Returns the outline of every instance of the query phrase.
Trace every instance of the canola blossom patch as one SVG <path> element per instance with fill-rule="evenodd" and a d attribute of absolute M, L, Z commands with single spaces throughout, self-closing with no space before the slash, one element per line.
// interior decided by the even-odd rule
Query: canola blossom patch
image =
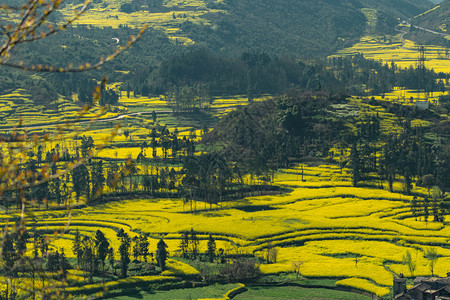
<path fill-rule="evenodd" d="M 293 262 L 303 261 L 300 272 L 304 277 L 343 278 L 337 284 L 363 290 L 381 296 L 388 294 L 394 274 L 408 274 L 407 268 L 402 263 L 402 256 L 409 250 L 418 264 L 416 274 L 431 275 L 424 253 L 428 248 L 434 247 L 440 256 L 433 273 L 445 276 L 450 260 L 450 251 L 444 247 L 448 242 L 450 228 L 439 223 L 414 220 L 409 211 L 409 202 L 413 197 L 378 189 L 350 187 L 345 171 L 341 175 L 337 169 L 327 166 L 309 167 L 299 167 L 279 171 L 275 178 L 280 178 L 279 184 L 296 181 L 288 185 L 293 190 L 285 194 L 255 197 L 223 203 L 222 208 L 216 207 L 211 212 L 198 202 L 196 213 L 191 214 L 181 199 L 140 199 L 121 201 L 73 210 L 70 231 L 64 238 L 53 242 L 53 247 L 65 249 L 69 256 L 75 227 L 84 235 L 93 236 L 99 227 L 116 248 L 120 246 L 115 233 L 122 229 L 132 237 L 141 232 L 150 235 L 150 251 L 155 252 L 158 239 L 164 237 L 172 255 L 179 255 L 178 249 L 183 233 L 193 228 L 197 232 L 200 240 L 199 248 L 201 252 L 206 252 L 208 235 L 212 234 L 227 254 L 252 254 L 264 258 L 269 243 L 278 249 L 277 263 L 259 265 L 263 274 L 289 273 L 294 271 Z M 198 274 L 195 268 L 172 258 L 168 263 L 167 276 Z M 64 215 L 59 219 L 37 214 L 46 230 L 59 230 L 64 223 Z M 315 180 L 317 173 L 324 179 L 334 176 L 347 186 L 323 187 L 323 181 Z M 304 181 L 295 180 L 301 171 L 304 175 Z M 244 202 L 246 207 L 253 206 L 255 210 L 241 209 Z"/>

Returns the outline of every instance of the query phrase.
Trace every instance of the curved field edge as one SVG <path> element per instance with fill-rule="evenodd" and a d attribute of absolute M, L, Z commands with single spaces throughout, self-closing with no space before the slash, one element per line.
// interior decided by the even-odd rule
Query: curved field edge
<path fill-rule="evenodd" d="M 173 258 L 180 255 L 178 250 L 183 233 L 193 228 L 198 234 L 200 251 L 205 253 L 210 232 L 217 240 L 217 249 L 222 248 L 226 255 L 255 255 L 261 259 L 260 268 L 263 274 L 294 273 L 294 262 L 301 261 L 300 274 L 306 277 L 317 278 L 340 278 L 340 284 L 381 296 L 388 294 L 395 274 L 411 275 L 406 266 L 402 264 L 402 256 L 409 251 L 416 262 L 417 268 L 414 275 L 431 275 L 424 253 L 430 248 L 435 248 L 440 255 L 433 273 L 446 276 L 446 266 L 450 265 L 450 250 L 448 246 L 450 227 L 445 223 L 425 222 L 421 219 L 414 220 L 409 210 L 411 197 L 378 189 L 346 186 L 322 187 L 322 181 L 328 181 L 332 185 L 334 181 L 329 179 L 331 172 L 326 172 L 327 167 L 308 167 L 309 174 L 321 174 L 320 179 L 309 177 L 305 183 L 301 181 L 286 194 L 254 197 L 223 203 L 222 208 L 216 206 L 210 211 L 199 204 L 202 209 L 191 214 L 184 208 L 182 199 L 138 199 L 119 201 L 73 210 L 69 230 L 64 237 L 53 242 L 54 248 L 64 248 L 69 257 L 73 257 L 71 249 L 75 228 L 83 235 L 94 236 L 97 229 L 101 229 L 112 243 L 113 247 L 118 248 L 117 232 L 122 229 L 133 236 L 143 232 L 149 236 L 150 252 L 155 252 L 158 239 L 164 237 Z M 43 225 L 38 230 L 50 232 L 57 231 L 64 227 L 66 218 L 63 212 L 45 213 L 36 212 L 35 216 Z M 169 260 L 167 276 L 188 276 L 198 274 L 198 270 L 181 261 Z M 299 171 L 295 168 L 287 171 L 292 174 L 286 177 L 286 169 L 278 173 L 275 179 L 295 181 Z M 278 254 L 277 263 L 264 263 L 268 247 L 276 247 Z M 344 171 L 341 175 L 333 173 L 337 182 L 349 182 Z"/>

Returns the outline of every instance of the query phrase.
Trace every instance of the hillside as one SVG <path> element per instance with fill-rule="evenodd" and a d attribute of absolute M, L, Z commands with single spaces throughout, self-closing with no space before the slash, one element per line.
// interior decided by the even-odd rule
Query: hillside
<path fill-rule="evenodd" d="M 397 298 L 397 278 L 402 278 L 402 287 L 412 286 L 416 276 L 448 276 L 450 261 L 450 58 L 448 49 L 428 47 L 418 58 L 418 46 L 404 38 L 410 17 L 435 13 L 424 0 L 240 0 L 92 0 L 92 8 L 75 26 L 46 38 L 41 25 L 50 31 L 80 5 L 80 0 L 62 0 L 64 10 L 44 21 L 51 7 L 42 4 L 49 1 L 56 6 L 59 0 L 10 0 L 16 5 L 23 1 L 37 5 L 23 8 L 24 14 L 33 17 L 35 8 L 44 15 L 33 27 L 33 22 L 13 15 L 17 8 L 0 8 L 11 13 L 1 16 L 5 51 L 0 51 L 0 164 L 0 299 L 208 299 L 212 300 L 289 299 L 368 300 Z M 144 36 L 134 44 L 134 37 L 144 23 L 150 25 Z M 327 57 L 323 56 L 348 44 L 352 46 Z M 432 66 L 437 64 L 445 73 L 437 73 Z M 9 25 L 16 18 L 21 25 Z"/>
<path fill-rule="evenodd" d="M 433 9 L 427 12 L 417 16 L 412 19 L 415 25 L 423 27 L 438 32 L 444 33 L 448 33 L 450 20 L 448 18 L 450 11 L 450 0 L 445 0 Z"/>
<path fill-rule="evenodd" d="M 263 0 L 249 1 L 227 0 L 181 1 L 154 1 L 150 3 L 138 0 L 126 1 L 120 0 L 94 1 L 90 10 L 77 23 L 99 27 L 110 26 L 117 28 L 123 26 L 135 27 L 147 22 L 154 28 L 163 31 L 174 43 L 188 45 L 199 44 L 215 50 L 224 50 L 240 53 L 244 50 L 254 50 L 280 54 L 289 54 L 299 56 L 317 56 L 327 54 L 351 44 L 364 34 L 368 19 L 363 9 L 374 9 L 379 22 L 390 24 L 387 27 L 380 23 L 379 29 L 392 27 L 391 24 L 399 18 L 411 17 L 429 9 L 433 4 L 427 0 L 397 0 L 393 1 L 355 0 L 331 1 L 327 0 L 311 1 L 290 1 L 286 0 L 276 1 Z M 68 15 L 80 5 L 76 2 L 65 7 L 64 15 Z"/>
<path fill-rule="evenodd" d="M 450 26 L 448 17 L 450 12 L 450 1 L 446 0 L 433 8 L 423 13 L 416 16 L 411 19 L 411 24 L 416 27 L 410 29 L 410 32 L 408 38 L 420 44 L 437 45 L 448 47 L 450 46 L 450 37 L 449 26 Z"/>
<path fill-rule="evenodd" d="M 90 78 L 95 77 L 97 81 L 106 75 L 111 81 L 122 82 L 127 81 L 126 74 L 148 74 L 162 62 L 179 55 L 189 48 L 203 48 L 215 55 L 236 58 L 245 52 L 262 52 L 282 57 L 287 55 L 295 58 L 320 58 L 341 49 L 352 45 L 367 33 L 391 34 L 400 18 L 410 17 L 424 11 L 432 5 L 426 0 L 404 0 L 386 1 L 362 0 L 276 1 L 263 0 L 247 1 L 228 0 L 224 1 L 201 0 L 195 1 L 156 1 L 148 2 L 137 0 L 128 1 L 120 0 L 93 1 L 88 11 L 76 22 L 75 27 L 43 41 L 26 45 L 12 57 L 12 61 L 22 61 L 28 64 L 47 64 L 51 62 L 56 66 L 66 66 L 68 62 L 79 64 L 87 62 L 94 63 L 98 55 L 106 56 L 114 51 L 116 46 L 112 39 L 118 38 L 121 46 L 130 35 L 136 34 L 137 28 L 147 23 L 151 27 L 140 41 L 129 51 L 100 71 L 91 73 Z M 42 90 L 38 96 L 32 96 L 41 104 L 47 104 L 55 100 L 58 94 L 68 97 L 73 93 L 79 94 L 83 88 L 89 87 L 93 84 L 86 84 L 87 79 L 76 79 L 61 75 L 42 76 L 43 80 L 51 78 L 49 87 L 24 78 L 28 78 L 28 74 L 18 73 L 13 76 L 8 71 L 0 72 L 0 86 L 8 92 L 18 87 Z M 59 14 L 51 15 L 51 20 L 57 22 L 70 16 L 74 9 L 81 7 L 79 2 L 69 0 Z M 61 87 L 55 90 L 51 87 L 55 85 Z"/>

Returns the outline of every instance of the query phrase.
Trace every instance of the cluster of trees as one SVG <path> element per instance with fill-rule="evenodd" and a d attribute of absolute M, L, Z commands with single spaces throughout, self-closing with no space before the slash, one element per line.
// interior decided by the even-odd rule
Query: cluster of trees
<path fill-rule="evenodd" d="M 207 106 L 208 104 L 212 104 L 213 100 L 212 96 L 209 90 L 209 86 L 205 84 L 195 84 L 192 86 L 187 85 L 182 87 L 178 86 L 174 86 L 169 89 L 165 95 L 165 99 L 173 109 L 174 112 L 187 111 L 193 111 L 200 108 Z M 148 90 L 145 91 L 148 93 Z"/>
<path fill-rule="evenodd" d="M 434 72 L 432 69 L 424 69 L 419 65 L 406 68 L 400 68 L 393 63 L 389 64 L 378 61 L 365 59 L 362 54 L 355 54 L 355 55 L 343 57 L 332 57 L 327 62 L 334 72 L 337 80 L 351 93 L 355 95 L 366 95 L 367 91 L 371 94 L 378 94 L 387 92 L 398 86 L 428 92 L 445 91 L 444 81 L 448 82 L 448 74 Z"/>
<path fill-rule="evenodd" d="M 39 290 L 36 285 L 36 281 L 41 280 L 42 287 L 45 287 L 48 278 L 52 278 L 64 283 L 67 282 L 67 277 L 68 271 L 71 267 L 65 255 L 64 249 L 49 249 L 50 239 L 34 228 L 29 230 L 22 224 L 18 223 L 14 225 L 20 229 L 15 231 L 7 228 L 2 229 L 2 241 L 0 251 L 0 259 L 3 267 L 0 272 L 0 274 L 6 278 L 6 284 L 4 292 L 0 292 L 0 297 L 4 299 L 14 299 L 17 295 L 17 284 L 21 284 L 13 281 L 22 274 L 27 273 L 33 284 L 28 291 L 33 298 Z M 28 249 L 27 244 L 32 244 L 32 255 L 26 254 Z"/>
<path fill-rule="evenodd" d="M 278 94 L 286 90 L 291 86 L 305 86 L 308 82 L 307 74 L 303 74 L 305 69 L 314 73 L 302 63 L 297 62 L 291 58 L 282 58 L 261 53 L 245 52 L 239 57 L 229 57 L 214 53 L 202 48 L 186 51 L 163 61 L 158 67 L 141 72 L 139 77 L 133 75 L 126 83 L 130 89 L 141 93 L 145 91 L 149 94 L 156 95 L 166 94 L 174 101 L 180 101 L 180 106 L 188 99 L 198 97 L 203 102 L 209 102 L 211 96 L 220 95 L 240 94 L 259 95 L 263 93 Z"/>
<path fill-rule="evenodd" d="M 74 240 L 72 249 L 74 254 L 77 258 L 77 264 L 84 270 L 88 272 L 89 276 L 88 280 L 91 283 L 94 275 L 98 275 L 100 271 L 103 273 L 105 272 L 105 261 L 107 256 L 111 254 L 110 260 L 114 260 L 113 255 L 113 249 L 108 247 L 110 244 L 101 230 L 97 230 L 94 238 L 87 236 L 82 237 L 77 229 L 74 236 Z M 99 268 L 101 265 L 101 270 Z"/>
<path fill-rule="evenodd" d="M 205 106 L 212 102 L 215 95 L 246 94 L 250 102 L 254 97 L 264 94 L 281 95 L 294 88 L 315 91 L 321 90 L 335 93 L 345 91 L 355 95 L 361 95 L 386 93 L 396 86 L 400 86 L 410 89 L 417 89 L 427 93 L 439 91 L 445 91 L 445 82 L 448 82 L 448 75 L 423 68 L 419 65 L 405 69 L 399 68 L 394 64 L 386 64 L 378 61 L 368 60 L 361 54 L 343 57 L 334 57 L 324 61 L 317 60 L 312 63 L 306 64 L 289 57 L 282 57 L 256 52 L 244 52 L 239 57 L 219 55 L 205 49 L 193 49 L 177 55 L 163 61 L 156 67 L 138 70 L 125 82 L 126 89 L 132 89 L 135 94 L 152 95 L 165 95 L 175 109 L 182 110 Z"/>
<path fill-rule="evenodd" d="M 225 157 L 217 153 L 212 153 L 210 154 L 205 154 L 198 157 L 192 157 L 185 160 L 181 173 L 182 175 L 181 185 L 179 187 L 180 192 L 184 197 L 185 201 L 190 203 L 191 213 L 192 211 L 192 200 L 202 201 L 211 205 L 217 204 L 225 198 L 232 191 L 233 181 L 233 171 L 230 163 L 226 161 Z"/>
<path fill-rule="evenodd" d="M 148 9 L 153 12 L 158 12 L 168 10 L 162 5 L 164 1 L 160 0 L 132 0 L 131 2 L 123 3 L 120 7 L 120 11 L 123 12 L 128 13 L 132 13 L 136 11 L 144 10 Z"/>
<path fill-rule="evenodd" d="M 20 204 L 20 195 L 29 201 L 35 200 L 40 204 L 44 202 L 48 208 L 49 200 L 54 200 L 59 204 L 67 205 L 67 200 L 71 199 L 72 189 L 76 194 L 77 199 L 82 195 L 86 195 L 87 199 L 95 198 L 101 192 L 105 183 L 105 178 L 103 172 L 103 165 L 101 160 L 95 161 L 91 161 L 87 164 L 80 164 L 70 172 L 63 176 L 57 176 L 68 164 L 76 162 L 83 158 L 88 159 L 91 155 L 94 148 L 94 143 L 92 137 L 83 136 L 79 147 L 64 143 L 61 147 L 58 142 L 52 149 L 45 149 L 42 143 L 34 149 L 29 149 L 27 153 L 27 161 L 22 164 L 18 164 L 15 172 L 16 176 L 21 176 L 25 175 L 30 186 L 26 188 L 24 188 L 21 195 L 16 191 L 12 190 L 6 191 L 2 196 L 1 201 L 7 209 L 13 203 Z M 44 175 L 40 172 L 44 169 L 49 168 L 50 175 L 56 177 L 50 180 L 44 180 Z M 69 155 L 72 150 L 76 148 L 75 155 Z M 122 174 L 127 168 L 122 165 Z M 109 175 L 111 175 L 114 170 L 110 170 Z"/>
<path fill-rule="evenodd" d="M 433 222 L 445 222 L 445 216 L 447 213 L 447 208 L 443 200 L 445 196 L 439 188 L 440 187 L 435 186 L 432 193 L 432 197 L 425 197 L 422 201 L 418 201 L 417 197 L 414 197 L 410 205 L 411 212 L 416 220 L 421 216 L 423 216 L 423 221 L 428 222 L 428 217 L 433 216 Z M 431 179 L 432 175 L 429 174 L 424 176 L 424 180 L 426 181 Z"/>
<path fill-rule="evenodd" d="M 179 250 L 182 258 L 188 258 L 194 260 L 200 257 L 199 242 L 200 242 L 196 232 L 191 228 L 190 232 L 183 232 L 182 238 L 179 246 Z M 211 263 L 213 263 L 216 257 L 216 244 L 215 240 L 210 233 L 207 244 L 207 250 L 204 256 Z M 224 250 L 219 248 L 219 255 L 222 257 L 221 260 L 223 263 L 223 254 Z"/>
<path fill-rule="evenodd" d="M 369 128 L 359 132 L 353 143 L 351 150 L 351 156 L 353 172 L 353 182 L 355 186 L 371 173 L 378 173 L 380 179 L 385 179 L 388 183 L 389 189 L 393 191 L 393 184 L 397 176 L 403 177 L 403 191 L 407 194 L 411 193 L 413 178 L 418 178 L 416 184 L 425 186 L 428 188 L 436 184 L 441 190 L 445 191 L 450 185 L 450 159 L 450 147 L 444 140 L 439 138 L 431 142 L 426 138 L 424 129 L 419 127 L 413 128 L 409 119 L 407 119 L 401 123 L 402 130 L 399 134 L 395 133 L 388 134 L 383 136 L 384 143 L 380 144 L 379 125 L 379 121 L 375 121 L 375 131 L 366 138 L 365 134 L 373 125 L 363 122 L 361 128 Z"/>
<path fill-rule="evenodd" d="M 4 268 L 0 271 L 1 275 L 8 278 L 6 288 L 1 298 L 9 299 L 15 297 L 15 290 L 13 285 L 13 279 L 22 276 L 18 273 L 25 273 L 30 275 L 33 282 L 30 292 L 34 298 L 38 289 L 35 285 L 35 281 L 41 279 L 44 287 L 48 279 L 47 275 L 52 274 L 53 278 L 61 282 L 67 282 L 68 270 L 73 268 L 65 256 L 64 249 L 53 250 L 49 247 L 51 240 L 37 230 L 32 230 L 31 236 L 26 228 L 17 224 L 22 229 L 16 232 L 3 230 L 2 235 L 1 254 L 0 258 Z M 99 276 L 116 275 L 116 261 L 114 257 L 114 250 L 110 243 L 101 230 L 97 230 L 94 237 L 82 236 L 77 228 L 74 234 L 72 250 L 77 259 L 77 265 L 88 274 L 87 279 L 89 283 L 93 282 L 93 276 Z M 141 258 L 147 263 L 148 256 L 153 258 L 153 254 L 149 253 L 149 244 L 147 236 L 141 235 L 131 239 L 128 234 L 121 229 L 117 234 L 120 244 L 118 251 L 120 258 L 118 263 L 120 268 L 120 277 L 125 279 L 128 275 L 128 267 L 131 261 L 132 254 L 136 263 Z M 155 257 L 158 265 L 163 272 L 165 265 L 168 254 L 167 246 L 162 239 L 158 243 Z M 28 242 L 34 244 L 33 250 L 34 256 L 26 256 Z"/>
<path fill-rule="evenodd" d="M 220 151 L 225 158 L 236 163 L 233 170 L 236 175 L 250 174 L 254 176 L 264 177 L 266 181 L 270 182 L 273 171 L 282 166 L 286 166 L 292 161 L 304 157 L 326 156 L 331 146 L 339 136 L 339 132 L 343 129 L 343 124 L 329 113 L 332 100 L 325 93 L 291 93 L 291 94 L 261 103 L 255 103 L 249 106 L 237 109 L 221 119 L 217 126 L 202 139 L 207 143 L 217 143 L 223 145 Z"/>
<path fill-rule="evenodd" d="M 67 205 L 73 191 L 77 202 L 83 195 L 88 202 L 102 197 L 105 190 L 112 192 L 126 192 L 143 191 L 154 194 L 160 191 L 172 191 L 176 189 L 182 174 L 169 167 L 171 161 L 181 162 L 185 159 L 194 159 L 196 134 L 193 130 L 189 136 L 180 137 L 177 129 L 171 132 L 166 127 L 156 126 L 149 130 L 148 141 L 139 144 L 141 151 L 132 163 L 128 164 L 120 160 L 112 158 L 106 162 L 100 158 L 92 158 L 96 147 L 91 136 L 82 136 L 79 143 L 56 143 L 51 149 L 42 144 L 28 151 L 26 163 L 18 164 L 15 172 L 16 176 L 23 174 L 30 174 L 27 179 L 31 186 L 23 190 L 25 198 L 29 200 L 35 200 L 40 204 L 44 204 L 48 207 L 49 201 L 54 201 L 60 205 Z M 5 191 L 0 200 L 7 209 L 15 202 L 19 205 L 19 194 L 13 190 Z M 86 163 L 80 164 L 63 176 L 55 176 L 69 163 L 78 161 L 86 158 Z M 44 178 L 38 171 L 50 164 L 50 174 L 56 178 L 37 184 L 31 184 Z M 158 148 L 162 148 L 162 154 L 159 158 Z M 147 155 L 147 148 L 151 148 L 151 155 Z M 14 198 L 18 201 L 10 201 Z M 130 134 L 126 131 L 125 136 Z M 137 167 L 142 164 L 142 168 Z"/>
<path fill-rule="evenodd" d="M 210 233 L 207 239 L 207 247 L 205 252 L 201 253 L 199 245 L 201 240 L 198 237 L 198 233 L 192 227 L 191 230 L 182 233 L 182 237 L 179 246 L 178 250 L 182 258 L 193 260 L 197 264 L 197 268 L 204 281 L 209 282 L 250 282 L 261 276 L 257 261 L 254 257 L 245 257 L 237 255 L 227 255 L 222 248 L 217 249 L 216 240 Z M 237 250 L 236 254 L 240 253 Z"/>
<path fill-rule="evenodd" d="M 75 233 L 72 249 L 77 258 L 77 263 L 79 267 L 89 273 L 88 281 L 92 282 L 93 276 L 101 275 L 105 276 L 107 272 L 116 275 L 116 261 L 114 255 L 114 250 L 101 230 L 97 230 L 94 238 L 87 236 L 82 237 L 77 229 Z M 119 264 L 120 272 L 119 276 L 125 279 L 128 275 L 129 265 L 131 261 L 131 256 L 134 256 L 134 262 L 138 262 L 141 258 L 146 264 L 149 256 L 153 259 L 153 253 L 149 253 L 149 243 L 148 238 L 144 235 L 135 236 L 133 239 L 121 228 L 117 233 L 117 237 L 120 242 L 120 246 L 117 250 L 120 256 Z M 162 239 L 158 243 L 155 257 L 158 265 L 162 271 L 165 269 L 165 263 L 168 255 L 167 246 Z M 109 264 L 109 269 L 106 269 L 106 260 Z"/>

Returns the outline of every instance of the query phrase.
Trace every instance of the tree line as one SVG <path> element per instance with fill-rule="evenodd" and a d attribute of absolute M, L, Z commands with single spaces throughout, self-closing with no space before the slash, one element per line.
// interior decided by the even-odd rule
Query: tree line
<path fill-rule="evenodd" d="M 437 73 L 432 70 L 423 69 L 419 66 L 406 68 L 399 68 L 393 63 L 389 64 L 367 59 L 361 54 L 342 57 L 333 57 L 327 60 L 314 60 L 308 63 L 297 60 L 291 57 L 285 57 L 256 52 L 244 52 L 239 56 L 227 56 L 215 54 L 205 49 L 200 48 L 186 51 L 165 60 L 155 67 L 138 70 L 130 74 L 124 85 L 124 90 L 133 90 L 135 95 L 165 95 L 167 100 L 175 107 L 179 109 L 197 107 L 207 107 L 213 100 L 214 96 L 243 94 L 247 96 L 250 102 L 253 98 L 263 94 L 282 95 L 293 89 L 302 89 L 312 91 L 323 91 L 336 94 L 343 92 L 361 96 L 386 93 L 398 86 L 430 93 L 446 90 L 445 85 L 448 81 L 448 75 L 443 73 Z"/>

